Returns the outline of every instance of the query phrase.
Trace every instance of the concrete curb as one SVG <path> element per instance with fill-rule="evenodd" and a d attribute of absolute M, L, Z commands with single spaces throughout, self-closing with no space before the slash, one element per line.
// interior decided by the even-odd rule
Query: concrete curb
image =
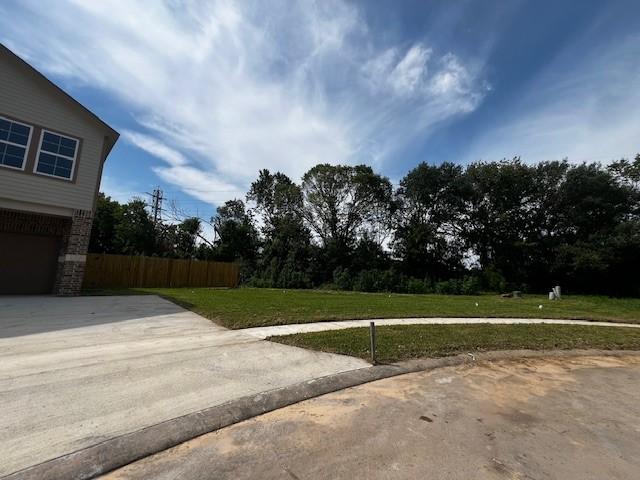
<path fill-rule="evenodd" d="M 639 351 L 572 350 L 568 351 L 540 351 L 512 350 L 506 351 L 468 354 L 434 359 L 414 360 L 398 364 L 374 366 L 341 373 L 250 396 L 246 396 L 233 401 L 179 417 L 127 434 L 110 439 L 98 444 L 27 468 L 5 476 L 2 480 L 14 480 L 91 479 L 143 458 L 162 451 L 202 435 L 274 410 L 329 393 L 370 382 L 399 375 L 474 362 L 499 360 L 546 357 L 570 357 L 600 355 L 614 356 L 637 355 Z"/>

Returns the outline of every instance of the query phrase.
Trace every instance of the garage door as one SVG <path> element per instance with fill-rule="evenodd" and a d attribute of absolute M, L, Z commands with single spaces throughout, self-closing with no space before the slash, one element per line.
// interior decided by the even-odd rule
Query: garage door
<path fill-rule="evenodd" d="M 60 237 L 52 236 L 5 233 L 0 232 L 0 294 L 40 294 L 52 292 L 57 265 L 57 258 L 59 253 Z"/>

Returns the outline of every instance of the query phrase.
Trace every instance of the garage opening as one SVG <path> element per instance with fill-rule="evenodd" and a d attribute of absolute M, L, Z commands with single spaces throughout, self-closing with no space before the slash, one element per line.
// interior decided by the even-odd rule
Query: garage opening
<path fill-rule="evenodd" d="M 60 249 L 61 236 L 0 232 L 0 294 L 48 294 L 52 292 L 55 280 L 58 256 Z"/>

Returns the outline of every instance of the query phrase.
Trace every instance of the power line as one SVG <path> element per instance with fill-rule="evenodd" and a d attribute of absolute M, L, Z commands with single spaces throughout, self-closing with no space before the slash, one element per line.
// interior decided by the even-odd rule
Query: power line
<path fill-rule="evenodd" d="M 235 189 L 222 189 L 220 190 L 216 189 L 198 188 L 194 187 L 190 187 L 184 186 L 186 187 L 167 188 L 164 190 L 171 192 L 186 192 L 193 191 L 191 192 L 212 193 L 232 193 L 243 192 L 246 190 L 241 188 Z"/>

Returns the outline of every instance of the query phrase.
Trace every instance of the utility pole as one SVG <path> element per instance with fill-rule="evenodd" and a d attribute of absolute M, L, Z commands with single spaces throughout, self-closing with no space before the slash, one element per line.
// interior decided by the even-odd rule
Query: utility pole
<path fill-rule="evenodd" d="M 151 194 L 152 200 L 152 211 L 154 220 L 154 224 L 158 224 L 158 220 L 162 221 L 162 210 L 163 192 L 158 185 L 158 187 L 152 191 L 154 192 Z"/>

